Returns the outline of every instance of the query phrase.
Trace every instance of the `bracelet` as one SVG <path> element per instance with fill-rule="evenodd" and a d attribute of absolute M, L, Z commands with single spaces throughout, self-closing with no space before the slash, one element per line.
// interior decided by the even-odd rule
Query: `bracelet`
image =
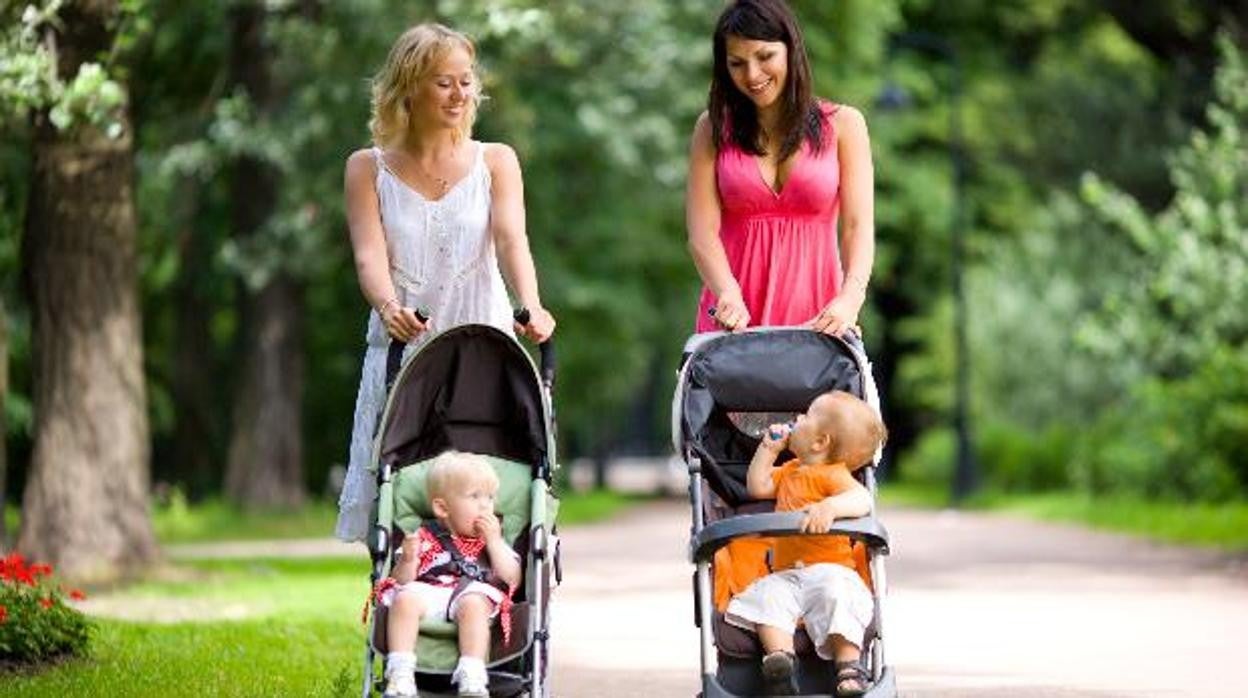
<path fill-rule="evenodd" d="M 384 314 L 387 307 L 392 303 L 397 305 L 399 302 L 396 296 L 391 298 L 385 301 L 377 310 L 378 314 L 384 318 Z"/>

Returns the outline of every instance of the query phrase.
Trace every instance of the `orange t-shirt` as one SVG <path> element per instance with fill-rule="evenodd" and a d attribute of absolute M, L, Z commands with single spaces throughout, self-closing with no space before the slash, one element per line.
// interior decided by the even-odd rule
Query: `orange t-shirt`
<path fill-rule="evenodd" d="M 857 571 L 867 586 L 872 587 L 864 545 L 855 545 L 845 535 L 806 536 L 808 535 L 776 538 L 750 538 L 734 540 L 715 554 L 714 561 L 714 601 L 717 610 L 725 610 L 731 598 L 743 591 L 754 581 L 770 572 L 793 568 L 799 561 L 804 565 L 828 562 L 844 565 Z M 838 483 L 832 465 L 802 466 L 794 459 L 773 470 L 772 477 L 777 486 L 775 511 L 794 511 L 842 492 L 846 489 Z M 772 570 L 768 569 L 766 557 L 769 550 L 772 554 Z"/>
<path fill-rule="evenodd" d="M 771 476 L 776 486 L 776 511 L 780 512 L 801 510 L 808 505 L 817 503 L 828 497 L 844 492 L 846 488 L 837 481 L 837 471 L 847 474 L 843 464 L 803 466 L 795 459 L 772 471 Z M 828 535 L 824 536 L 791 536 L 774 539 L 772 567 L 773 571 L 780 571 L 802 565 L 810 565 L 827 562 L 844 565 L 852 569 L 856 568 L 851 540 L 845 535 Z"/>

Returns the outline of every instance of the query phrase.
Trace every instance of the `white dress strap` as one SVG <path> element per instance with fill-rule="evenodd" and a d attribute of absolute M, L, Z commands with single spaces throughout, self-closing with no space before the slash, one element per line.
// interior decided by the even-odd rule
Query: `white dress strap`
<path fill-rule="evenodd" d="M 476 161 L 475 166 L 479 167 L 481 180 L 485 183 L 487 189 L 491 188 L 492 182 L 492 176 L 489 169 L 488 164 L 485 160 L 485 152 L 487 145 L 483 142 L 478 142 Z"/>
<path fill-rule="evenodd" d="M 375 179 L 379 186 L 381 178 L 383 172 L 390 172 L 393 176 L 393 173 L 385 159 L 383 150 L 379 146 L 373 145 L 372 150 L 374 155 L 376 168 L 376 175 Z"/>

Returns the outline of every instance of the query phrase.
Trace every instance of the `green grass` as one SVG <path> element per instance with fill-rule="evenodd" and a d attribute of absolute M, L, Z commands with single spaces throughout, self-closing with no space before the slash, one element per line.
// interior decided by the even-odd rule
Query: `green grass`
<path fill-rule="evenodd" d="M 162 543 L 186 543 L 227 540 L 252 540 L 324 537 L 332 535 L 337 515 L 337 505 L 324 501 L 313 501 L 297 509 L 262 511 L 248 511 L 220 500 L 211 500 L 189 505 L 175 497 L 168 506 L 153 506 L 152 521 L 158 540 Z"/>
<path fill-rule="evenodd" d="M 0 697 L 59 698 L 69 695 L 128 696 L 353 696 L 359 693 L 364 630 L 359 618 L 368 588 L 368 562 L 362 558 L 194 561 L 162 570 L 153 578 L 118 591 L 92 593 L 94 602 L 144 614 L 142 621 L 96 619 L 89 658 L 70 660 L 36 673 L 0 674 Z M 164 542 L 319 535 L 328 535 L 335 511 L 325 506 L 299 512 L 246 514 L 216 502 L 205 506 L 187 507 L 172 520 L 158 511 L 155 522 Z M 593 491 L 563 497 L 559 523 L 583 523 L 608 517 L 644 498 Z M 180 618 L 182 622 L 160 623 L 152 618 Z"/>
<path fill-rule="evenodd" d="M 89 657 L 65 662 L 34 675 L 15 674 L 0 678 L 0 696 L 60 698 L 67 695 L 132 696 L 358 696 L 364 630 L 358 619 L 367 588 L 367 563 L 360 560 L 215 561 L 180 566 L 178 581 L 152 581 L 109 595 L 106 601 L 130 608 L 205 609 L 226 608 L 245 609 L 246 619 L 197 621 L 168 624 L 97 619 Z"/>
<path fill-rule="evenodd" d="M 1218 549 L 1230 552 L 1248 552 L 1248 501 L 1217 504 L 1152 501 L 1120 496 L 1099 496 L 1094 498 L 1083 494 L 1064 492 L 1024 494 L 1013 493 L 985 492 L 973 496 L 966 504 L 967 509 L 1010 513 L 1041 520 L 1076 523 L 1099 529 L 1136 535 L 1164 542 Z M 889 483 L 881 487 L 881 502 L 886 505 L 937 508 L 949 506 L 948 490 L 902 483 Z"/>
<path fill-rule="evenodd" d="M 337 516 L 336 504 L 320 500 L 313 501 L 298 509 L 265 511 L 248 511 L 218 499 L 190 504 L 175 495 L 168 504 L 153 506 L 152 521 L 157 538 L 163 544 L 327 537 L 332 536 Z M 559 524 L 564 526 L 606 519 L 635 504 L 645 501 L 648 497 L 601 491 L 561 493 Z M 16 534 L 20 521 L 20 508 L 9 504 L 5 512 L 9 533 Z"/>
<path fill-rule="evenodd" d="M 634 505 L 653 499 L 649 496 L 614 492 L 606 490 L 592 490 L 584 492 L 560 492 L 560 505 L 557 523 L 561 526 L 590 523 L 607 519 Z"/>

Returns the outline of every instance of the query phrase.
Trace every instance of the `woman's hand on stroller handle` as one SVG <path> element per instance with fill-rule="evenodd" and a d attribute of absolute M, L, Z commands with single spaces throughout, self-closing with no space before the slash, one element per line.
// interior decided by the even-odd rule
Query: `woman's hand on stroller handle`
<path fill-rule="evenodd" d="M 861 296 L 854 297 L 849 294 L 841 294 L 836 297 L 813 318 L 804 325 L 815 331 L 834 336 L 842 337 L 847 333 L 852 333 L 861 338 L 861 327 L 857 324 L 862 302 Z"/>
<path fill-rule="evenodd" d="M 735 332 L 747 328 L 751 318 L 749 311 L 744 302 L 739 291 L 726 291 L 718 296 L 716 305 L 707 308 L 707 314 L 728 332 Z"/>
<path fill-rule="evenodd" d="M 547 342 L 553 334 L 556 326 L 556 321 L 550 312 L 540 306 L 535 309 L 531 309 L 527 307 L 520 307 L 514 311 L 513 316 L 516 325 L 515 331 L 539 344 Z"/>
<path fill-rule="evenodd" d="M 520 307 L 514 311 L 513 318 L 516 324 L 516 333 L 530 338 L 538 343 L 540 359 L 540 373 L 543 383 L 549 388 L 553 387 L 555 372 L 555 361 L 554 344 L 552 336 L 555 326 L 555 321 L 552 315 L 543 308 L 539 308 L 536 316 L 528 307 Z"/>
<path fill-rule="evenodd" d="M 396 297 L 384 302 L 378 311 L 379 315 L 388 333 L 392 338 L 406 343 L 414 340 L 419 334 L 427 329 L 427 324 L 429 319 L 427 311 L 421 308 L 410 308 L 402 306 Z"/>

